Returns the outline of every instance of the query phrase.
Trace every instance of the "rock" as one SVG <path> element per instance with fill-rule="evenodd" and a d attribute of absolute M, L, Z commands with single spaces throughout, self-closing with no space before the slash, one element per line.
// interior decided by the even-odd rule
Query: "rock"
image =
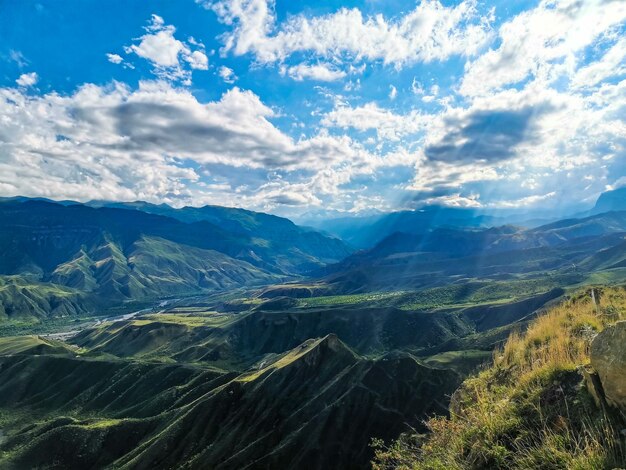
<path fill-rule="evenodd" d="M 587 389 L 595 402 L 596 406 L 600 407 L 604 407 L 606 403 L 602 386 L 599 375 L 590 365 L 584 366 L 579 369 L 584 379 L 584 383 Z"/>
<path fill-rule="evenodd" d="M 619 408 L 622 412 L 626 412 L 626 321 L 621 321 L 610 327 L 608 327 L 596 336 L 591 345 L 591 364 L 593 368 L 598 374 L 607 403 L 612 406 Z"/>

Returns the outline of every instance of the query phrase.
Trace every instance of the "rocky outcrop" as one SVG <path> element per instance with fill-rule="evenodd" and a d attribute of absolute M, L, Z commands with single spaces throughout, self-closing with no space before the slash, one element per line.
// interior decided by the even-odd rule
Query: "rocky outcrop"
<path fill-rule="evenodd" d="M 591 364 L 593 368 L 597 373 L 601 382 L 604 395 L 608 404 L 619 408 L 622 412 L 626 412 L 626 321 L 621 321 L 612 326 L 608 327 L 596 336 L 591 345 Z"/>

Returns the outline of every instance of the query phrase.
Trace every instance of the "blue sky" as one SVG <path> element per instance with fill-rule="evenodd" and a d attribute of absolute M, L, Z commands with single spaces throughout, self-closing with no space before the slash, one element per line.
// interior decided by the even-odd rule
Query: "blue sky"
<path fill-rule="evenodd" d="M 590 206 L 600 192 L 625 184 L 626 86 L 625 2 L 615 1 L 384 1 L 380 0 L 319 2 L 254 0 L 144 1 L 31 1 L 0 1 L 0 196 L 21 195 L 80 200 L 98 199 L 163 201 L 176 206 L 214 204 L 244 207 L 298 218 L 323 217 L 415 208 L 429 203 L 484 210 L 569 211 Z"/>

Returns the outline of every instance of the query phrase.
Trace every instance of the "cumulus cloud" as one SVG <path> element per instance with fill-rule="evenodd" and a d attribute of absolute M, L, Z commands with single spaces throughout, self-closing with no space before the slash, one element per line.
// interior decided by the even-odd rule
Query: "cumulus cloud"
<path fill-rule="evenodd" d="M 53 93 L 34 97 L 15 89 L 0 90 L 0 155 L 0 187 L 2 193 L 82 199 L 141 199 L 174 202 L 179 198 L 202 202 L 207 190 L 214 191 L 225 186 L 205 185 L 198 170 L 215 166 L 246 169 L 246 171 L 293 173 L 303 180 L 297 186 L 293 179 L 276 184 L 239 189 L 241 195 L 230 193 L 229 198 L 261 205 L 261 194 L 274 204 L 293 205 L 304 201 L 302 194 L 312 194 L 305 199 L 312 204 L 319 200 L 314 194 L 330 194 L 354 174 L 371 172 L 376 167 L 386 164 L 384 159 L 366 152 L 360 145 L 346 136 L 332 136 L 322 132 L 307 139 L 295 140 L 282 132 L 269 121 L 275 113 L 252 92 L 233 88 L 216 101 L 201 103 L 187 90 L 163 81 L 142 82 L 136 91 L 118 82 L 104 87 L 88 84 L 67 97 Z M 233 178 L 227 187 L 236 187 L 241 181 L 238 171 L 232 171 Z"/>
<path fill-rule="evenodd" d="M 281 70 L 282 75 L 287 75 L 297 81 L 302 81 L 308 79 L 316 81 L 330 82 L 338 80 L 345 77 L 347 75 L 345 71 L 338 70 L 325 64 L 317 64 L 313 65 L 299 64 L 299 65 L 287 67 L 282 67 Z"/>
<path fill-rule="evenodd" d="M 498 172 L 498 169 L 488 165 L 472 163 L 462 163 L 458 164 L 446 162 L 427 162 L 423 160 L 416 165 L 416 173 L 414 179 L 407 189 L 428 193 L 448 189 L 459 188 L 466 184 L 479 182 L 483 183 L 496 181 L 503 178 L 503 175 Z"/>
<path fill-rule="evenodd" d="M 479 208 L 484 206 L 480 201 L 478 194 L 472 194 L 468 196 L 464 196 L 457 192 L 457 193 L 450 194 L 434 197 L 427 198 L 421 201 L 422 204 L 427 205 L 433 205 L 450 207 L 461 208 Z"/>
<path fill-rule="evenodd" d="M 323 116 L 321 124 L 328 127 L 351 128 L 361 131 L 375 130 L 379 138 L 397 142 L 403 137 L 420 132 L 425 129 L 430 117 L 415 110 L 409 112 L 405 114 L 396 114 L 387 109 L 382 108 L 372 102 L 362 106 L 352 107 L 341 104 Z"/>
<path fill-rule="evenodd" d="M 526 207 L 534 205 L 543 202 L 556 196 L 556 192 L 553 191 L 548 193 L 539 195 L 533 195 L 514 200 L 507 200 L 497 201 L 491 204 L 493 207 L 504 208 L 515 208 Z"/>
<path fill-rule="evenodd" d="M 225 83 L 231 84 L 235 82 L 237 80 L 237 76 L 235 74 L 233 70 L 228 67 L 224 66 L 221 66 L 218 72 L 218 74 L 222 79 Z"/>
<path fill-rule="evenodd" d="M 20 76 L 16 81 L 17 84 L 22 87 L 29 87 L 33 86 L 38 82 L 39 78 L 37 73 L 35 72 L 30 72 L 32 73 L 27 73 L 20 75 Z"/>
<path fill-rule="evenodd" d="M 203 70 L 208 70 L 208 58 L 202 49 L 191 50 L 190 43 L 202 47 L 197 41 L 183 42 L 175 38 L 176 27 L 170 25 L 166 25 L 163 18 L 157 15 L 153 14 L 149 24 L 146 28 L 147 33 L 138 38 L 139 43 L 125 47 L 125 53 L 134 54 L 151 62 L 157 75 L 162 78 L 170 80 L 180 80 L 189 85 L 191 78 L 191 71 L 185 67 L 185 63 L 190 69 Z"/>
<path fill-rule="evenodd" d="M 184 58 L 188 63 L 192 69 L 203 70 L 208 70 L 208 59 L 205 53 L 201 51 L 197 50 L 186 56 Z"/>
<path fill-rule="evenodd" d="M 123 62 L 123 58 L 120 55 L 111 53 L 107 53 L 106 55 L 109 62 L 116 64 L 119 64 Z"/>
<path fill-rule="evenodd" d="M 543 87 L 542 81 L 535 81 L 520 90 L 512 89 L 475 99 L 469 108 L 451 108 L 435 118 L 427 129 L 423 147 L 419 152 L 415 181 L 408 187 L 416 191 L 431 191 L 440 188 L 454 189 L 491 186 L 493 194 L 500 194 L 506 203 L 506 195 L 517 189 L 546 194 L 567 186 L 569 192 L 548 198 L 553 202 L 574 197 L 594 188 L 601 190 L 603 182 L 611 177 L 612 168 L 619 168 L 626 158 L 626 128 L 623 124 L 624 95 L 619 96 L 620 90 L 626 87 L 626 81 L 613 85 L 605 85 L 595 92 L 585 96 Z M 536 200 L 522 194 L 515 201 L 531 204 Z M 591 169 L 595 176 L 592 182 L 584 179 Z"/>
<path fill-rule="evenodd" d="M 219 0 L 206 3 L 226 26 L 222 54 L 250 55 L 252 68 L 272 63 L 283 76 L 299 81 L 332 82 L 345 79 L 340 87 L 314 85 L 327 99 L 297 111 L 280 99 L 280 112 L 273 109 L 271 97 L 234 87 L 213 101 L 202 101 L 188 88 L 193 70 L 208 70 L 209 62 L 202 42 L 185 37 L 155 14 L 143 33 L 124 50 L 130 55 L 107 54 L 108 61 L 132 68 L 129 58 L 145 59 L 160 80 L 141 82 L 137 89 L 115 82 L 106 86 L 88 84 L 67 95 L 52 92 L 35 96 L 36 73 L 22 75 L 14 88 L 0 88 L 0 193 L 80 199 L 143 199 L 156 202 L 237 205 L 264 210 L 288 210 L 297 213 L 313 206 L 322 210 L 357 211 L 373 207 L 390 210 L 403 194 L 413 205 L 423 203 L 463 207 L 507 208 L 557 203 L 563 198 L 587 197 L 614 183 L 626 168 L 626 121 L 623 23 L 626 16 L 624 2 L 546 0 L 491 29 L 491 11 L 481 15 L 474 0 L 451 5 L 429 0 L 396 17 L 366 16 L 357 8 L 344 8 L 326 15 L 295 14 L 278 23 L 272 0 Z M 389 78 L 377 76 L 384 64 L 405 69 L 415 64 L 448 59 L 460 55 L 465 67 L 454 60 L 445 65 L 446 78 L 439 81 L 421 68 L 395 75 L 388 97 L 395 99 L 399 90 L 407 92 L 391 106 L 385 95 Z M 233 70 L 221 65 L 211 77 L 232 85 L 238 79 Z M 346 96 L 333 94 L 330 90 L 344 89 Z"/>
<path fill-rule="evenodd" d="M 261 186 L 258 190 L 258 196 L 270 207 L 277 205 L 296 206 L 319 206 L 322 202 L 319 198 L 314 195 L 311 190 L 311 184 L 292 184 L 288 182 L 281 181 L 279 182 L 271 182 Z"/>
<path fill-rule="evenodd" d="M 482 17 L 478 14 L 475 0 L 465 0 L 454 6 L 446 7 L 436 0 L 426 0 L 420 3 L 411 11 L 397 19 L 389 19 L 379 15 L 366 18 L 358 8 L 343 8 L 332 14 L 310 17 L 299 13 L 278 26 L 272 2 L 268 0 L 223 0 L 217 1 L 199 0 L 203 5 L 214 10 L 223 23 L 233 28 L 223 36 L 224 43 L 223 52 L 238 55 L 253 53 L 259 62 L 266 63 L 281 61 L 296 53 L 310 53 L 322 57 L 346 56 L 358 60 L 380 61 L 398 66 L 418 62 L 427 62 L 445 59 L 453 55 L 470 56 L 476 54 L 490 37 L 490 14 Z"/>
<path fill-rule="evenodd" d="M 526 107 L 515 110 L 504 109 L 492 110 L 475 110 L 460 116 L 452 115 L 445 118 L 444 123 L 446 129 L 445 134 L 440 140 L 427 144 L 424 149 L 425 156 L 430 160 L 457 162 L 470 160 L 489 161 L 506 160 L 516 155 L 516 146 L 522 143 L 531 143 L 538 138 L 535 117 L 550 110 L 548 106 L 541 107 Z"/>

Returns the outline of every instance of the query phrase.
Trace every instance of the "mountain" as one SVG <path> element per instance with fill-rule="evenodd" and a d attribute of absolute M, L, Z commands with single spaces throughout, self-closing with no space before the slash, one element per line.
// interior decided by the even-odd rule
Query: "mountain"
<path fill-rule="evenodd" d="M 4 254 L 0 259 L 0 276 L 23 276 L 17 284 L 14 278 L 7 278 L 1 291 L 4 316 L 16 316 L 11 312 L 20 311 L 22 316 L 42 316 L 43 311 L 65 313 L 89 309 L 88 305 L 108 306 L 130 300 L 134 301 L 188 293 L 214 291 L 269 283 L 288 276 L 299 275 L 333 260 L 338 261 L 350 252 L 340 240 L 297 227 L 288 220 L 262 214 L 222 208 L 205 209 L 196 218 L 193 207 L 180 213 L 168 207 L 163 212 L 178 214 L 178 218 L 121 208 L 95 208 L 79 204 L 62 204 L 19 198 L 0 202 L 0 249 Z M 221 219 L 210 222 L 208 212 L 220 214 Z M 21 283 L 29 285 L 28 289 L 14 286 Z"/>
<path fill-rule="evenodd" d="M 22 354 L 0 356 L 0 407 L 10 406 L 16 411 L 29 409 L 49 418 L 22 428 L 0 445 L 0 463 L 5 468 L 37 468 L 54 461 L 65 468 L 239 468 L 364 468 L 372 456 L 369 444 L 372 437 L 388 439 L 407 429 L 407 424 L 421 428 L 418 417 L 443 410 L 438 397 L 459 385 L 459 377 L 455 372 L 428 367 L 407 354 L 388 355 L 378 359 L 366 359 L 356 354 L 334 335 L 309 340 L 242 374 L 219 372 L 177 364 L 131 363 L 101 359 L 78 359 L 60 350 L 55 354 L 37 355 L 22 346 Z M 37 387 L 29 386 L 36 377 Z"/>
<path fill-rule="evenodd" d="M 72 316 L 76 317 L 93 309 L 93 304 L 78 290 L 65 286 L 39 282 L 35 280 L 18 276 L 0 276 L 0 323 L 6 320 L 27 320 L 31 318 L 64 317 Z"/>
<path fill-rule="evenodd" d="M 142 203 L 55 204 L 47 201 L 11 200 L 0 203 L 0 350 L 0 468 L 59 468 L 367 468 L 372 458 L 383 464 L 387 452 L 415 461 L 399 452 L 424 438 L 414 436 L 449 429 L 456 448 L 467 449 L 455 440 L 457 428 L 473 447 L 498 453 L 487 435 L 474 439 L 490 422 L 476 422 L 472 428 L 446 417 L 449 405 L 456 413 L 478 384 L 482 398 L 505 392 L 501 407 L 482 417 L 509 416 L 495 444 L 502 441 L 511 456 L 523 436 L 539 435 L 534 427 L 516 427 L 518 423 L 533 424 L 535 404 L 559 399 L 557 381 L 572 401 L 553 409 L 558 416 L 569 409 L 574 417 L 581 400 L 576 363 L 552 377 L 550 369 L 529 377 L 521 403 L 511 388 L 518 373 L 527 373 L 526 355 L 516 344 L 555 304 L 571 336 L 555 345 L 587 344 L 594 334 L 622 311 L 623 304 L 596 307 L 586 294 L 575 294 L 581 285 L 626 281 L 626 212 L 609 212 L 582 218 L 570 218 L 531 228 L 515 226 L 432 225 L 412 232 L 394 231 L 370 248 L 352 254 L 341 241 L 274 217 L 238 209 L 208 207 L 179 209 Z M 544 347 L 553 337 L 554 325 L 540 328 L 523 345 L 537 356 L 530 368 L 542 364 Z M 489 361 L 506 357 L 511 356 L 485 383 L 483 374 L 454 393 L 463 380 Z M 623 290 L 594 291 L 601 301 L 616 302 Z M 578 320 L 567 314 L 578 306 L 592 313 Z M 474 457 L 494 465 L 487 451 Z M 432 468 L 449 468 L 448 461 L 434 462 Z M 517 436 L 508 440 L 507 428 Z"/>
<path fill-rule="evenodd" d="M 605 192 L 600 195 L 590 213 L 592 214 L 596 214 L 613 211 L 626 211 L 626 186 L 617 189 Z"/>
<path fill-rule="evenodd" d="M 417 210 L 394 212 L 382 215 L 333 219 L 319 223 L 318 227 L 326 232 L 334 234 L 358 248 L 366 248 L 374 245 L 394 232 L 401 231 L 408 233 L 422 234 L 436 227 L 446 226 L 467 227 L 476 227 L 490 225 L 494 218 L 487 215 L 483 215 L 472 209 L 449 208 L 440 206 L 428 206 Z"/>
<path fill-rule="evenodd" d="M 413 210 L 409 210 L 363 216 L 337 217 L 325 220 L 307 220 L 307 224 L 329 233 L 334 234 L 356 247 L 362 249 L 370 248 L 390 235 L 396 232 L 424 235 L 438 228 L 487 228 L 511 225 L 528 228 L 538 228 L 564 219 L 563 215 L 556 211 L 528 211 L 474 208 L 458 208 L 432 205 Z M 608 212 L 626 211 L 626 187 L 602 193 L 592 209 L 576 213 L 566 218 L 580 219 Z"/>
<path fill-rule="evenodd" d="M 626 235 L 626 212 L 610 212 L 579 219 L 567 219 L 532 229 L 510 226 L 487 228 L 436 228 L 423 234 L 397 232 L 387 237 L 370 249 L 357 252 L 336 264 L 325 267 L 319 273 L 324 279 L 324 290 L 338 294 L 355 293 L 377 290 L 416 289 L 448 284 L 470 278 L 505 279 L 515 276 L 544 276 L 551 270 L 573 278 L 580 278 L 601 268 L 620 267 L 620 248 L 614 248 L 610 264 L 593 261 L 593 257 L 609 256 L 603 253 L 610 248 L 622 246 Z"/>
<path fill-rule="evenodd" d="M 343 258 L 348 254 L 346 246 L 336 238 L 324 235 L 312 229 L 298 226 L 288 219 L 268 214 L 250 211 L 244 209 L 215 206 L 192 207 L 188 206 L 178 209 L 165 204 L 156 205 L 140 201 L 127 203 L 123 202 L 91 201 L 85 204 L 91 207 L 101 207 L 131 209 L 172 218 L 187 223 L 206 221 L 226 231 L 248 237 L 253 240 L 258 238 L 264 240 L 275 250 L 280 250 L 288 247 L 290 250 L 288 254 L 296 258 L 307 254 L 317 259 L 320 264 Z"/>

